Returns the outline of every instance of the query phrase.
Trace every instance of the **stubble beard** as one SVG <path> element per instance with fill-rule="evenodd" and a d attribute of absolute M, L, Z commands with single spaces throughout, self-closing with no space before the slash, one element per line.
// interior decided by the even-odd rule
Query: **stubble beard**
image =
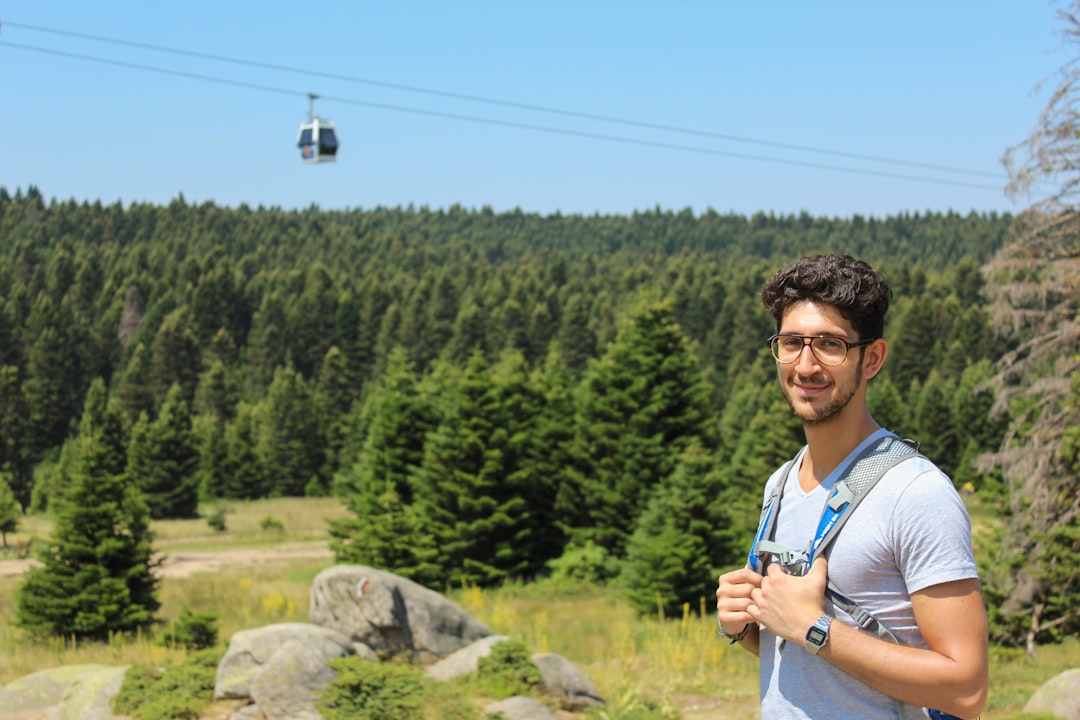
<path fill-rule="evenodd" d="M 791 392 L 784 392 L 785 398 L 793 414 L 803 423 L 804 427 L 818 427 L 825 426 L 837 420 L 845 408 L 850 404 L 862 382 L 862 368 L 860 363 L 856 368 L 854 381 L 848 390 L 843 395 L 822 408 L 798 409 L 793 401 Z M 816 379 L 812 377 L 799 379 L 810 381 Z M 796 377 L 792 375 L 790 382 L 794 381 Z"/>

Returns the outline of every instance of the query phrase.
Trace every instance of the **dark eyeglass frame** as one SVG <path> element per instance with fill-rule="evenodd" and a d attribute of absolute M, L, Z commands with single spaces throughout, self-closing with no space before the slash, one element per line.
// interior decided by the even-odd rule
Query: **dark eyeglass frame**
<path fill-rule="evenodd" d="M 881 338 L 869 338 L 849 343 L 845 338 L 834 336 L 811 336 L 788 333 L 778 333 L 769 337 L 766 342 L 774 359 L 781 364 L 791 364 L 797 362 L 802 354 L 802 348 L 796 356 L 789 360 L 781 360 L 778 356 L 776 350 L 776 341 L 782 338 L 797 338 L 803 341 L 803 350 L 808 345 L 815 359 L 823 365 L 836 366 L 843 363 L 851 349 L 868 345 Z M 819 356 L 812 342 L 823 339 L 833 340 L 842 343 L 845 347 L 844 357 L 836 362 L 829 362 Z"/>

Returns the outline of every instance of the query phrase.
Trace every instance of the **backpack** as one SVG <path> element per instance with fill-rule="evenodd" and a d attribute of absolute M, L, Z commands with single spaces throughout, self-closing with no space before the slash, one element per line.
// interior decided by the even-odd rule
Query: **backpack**
<path fill-rule="evenodd" d="M 856 507 L 886 472 L 907 459 L 921 456 L 916 441 L 902 440 L 890 433 L 866 446 L 847 467 L 836 483 L 823 510 L 816 535 L 805 549 L 793 550 L 780 545 L 772 540 L 785 486 L 790 472 L 797 471 L 797 461 L 801 458 L 802 452 L 782 467 L 781 476 L 763 505 L 758 530 L 749 554 L 749 566 L 758 573 L 763 566 L 761 555 L 772 555 L 789 574 L 802 575 L 809 570 L 815 556 L 828 553 L 831 545 Z M 859 626 L 893 642 L 899 642 L 893 633 L 857 603 L 845 596 L 829 579 L 825 594 L 839 607 L 851 616 Z"/>
<path fill-rule="evenodd" d="M 835 484 L 822 513 L 815 536 L 804 550 L 792 550 L 773 541 L 784 488 L 792 471 L 796 471 L 802 452 L 783 466 L 778 480 L 763 505 L 759 525 L 748 557 L 750 568 L 760 573 L 764 565 L 763 556 L 772 556 L 790 574 L 803 575 L 811 568 L 814 556 L 827 555 L 833 542 L 854 510 L 884 475 L 899 463 L 914 457 L 926 457 L 919 453 L 917 442 L 888 434 L 868 444 L 849 464 Z M 867 610 L 846 595 L 829 579 L 825 591 L 826 596 L 853 619 L 857 626 L 893 643 L 900 644 L 896 636 Z M 937 710 L 927 709 L 928 716 L 935 720 L 946 720 L 956 717 Z M 903 701 L 895 700 L 898 720 L 903 720 L 905 716 Z"/>

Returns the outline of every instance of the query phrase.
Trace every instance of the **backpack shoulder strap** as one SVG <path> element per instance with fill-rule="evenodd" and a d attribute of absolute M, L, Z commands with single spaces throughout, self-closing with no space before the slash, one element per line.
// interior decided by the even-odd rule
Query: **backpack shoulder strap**
<path fill-rule="evenodd" d="M 824 532 L 819 531 L 810 550 L 810 562 L 817 555 L 826 552 L 855 509 L 887 472 L 901 462 L 919 455 L 917 444 L 913 441 L 900 439 L 892 435 L 887 435 L 863 450 L 848 467 L 837 482 L 823 511 L 819 527 L 828 527 Z"/>

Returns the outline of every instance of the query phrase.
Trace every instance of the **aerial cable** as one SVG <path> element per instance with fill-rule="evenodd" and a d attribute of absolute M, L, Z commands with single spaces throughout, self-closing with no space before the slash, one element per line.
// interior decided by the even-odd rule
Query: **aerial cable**
<path fill-rule="evenodd" d="M 765 146 L 781 149 L 835 156 L 850 159 L 889 164 L 1003 180 L 1001 174 L 920 162 L 746 137 L 596 114 L 574 111 L 400 84 L 326 72 L 175 48 L 7 21 L 6 25 L 28 30 L 187 56 L 327 79 L 370 85 L 403 91 L 433 95 L 456 99 L 604 122 L 627 125 L 641 128 Z"/>
<path fill-rule="evenodd" d="M 848 173 L 962 187 L 1001 191 L 1002 187 L 964 181 L 934 178 L 882 171 L 739 153 L 708 148 L 545 126 L 527 123 L 401 106 L 319 94 L 319 100 L 336 102 L 378 109 L 502 126 L 556 134 L 726 157 Z M 146 65 L 0 40 L 0 45 L 30 51 L 204 81 L 287 95 L 309 97 L 309 91 L 301 91 L 191 72 Z"/>

